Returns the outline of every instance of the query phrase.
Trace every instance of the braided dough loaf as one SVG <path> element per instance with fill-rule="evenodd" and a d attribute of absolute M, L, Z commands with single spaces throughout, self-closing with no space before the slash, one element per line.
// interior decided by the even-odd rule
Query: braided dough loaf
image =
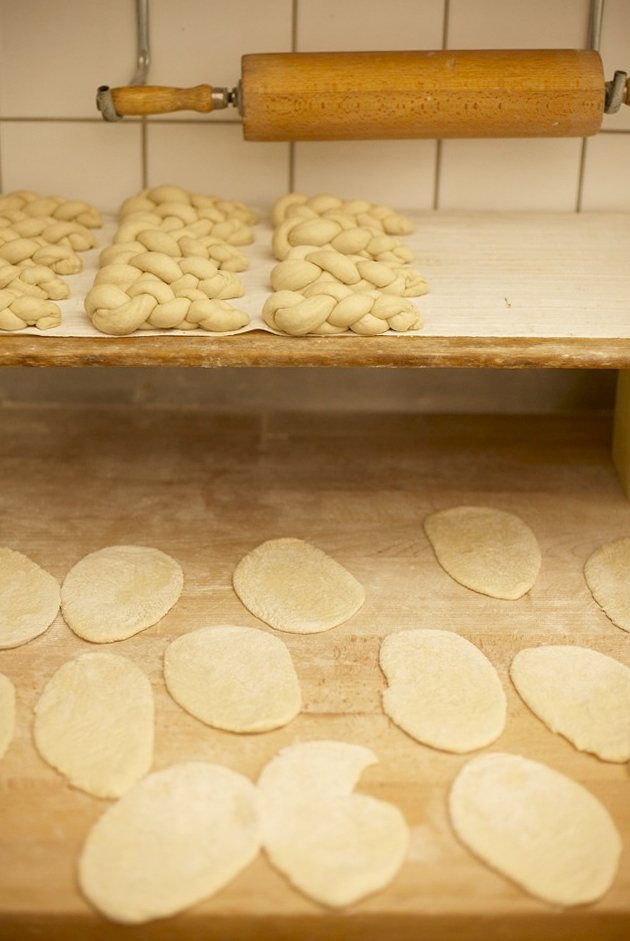
<path fill-rule="evenodd" d="M 199 327 L 205 330 L 218 332 L 236 330 L 250 322 L 248 316 L 227 304 L 224 299 L 239 297 L 245 292 L 237 275 L 229 271 L 220 271 L 215 263 L 207 259 L 190 257 L 177 260 L 162 252 L 147 251 L 131 257 L 127 264 L 110 264 L 100 270 L 95 279 L 94 285 L 85 298 L 85 309 L 97 329 L 109 334 L 125 335 L 139 329 L 173 328 L 190 330 Z"/>
<path fill-rule="evenodd" d="M 15 293 L 45 299 L 58 300 L 67 298 L 70 294 L 69 286 L 61 279 L 47 266 L 34 264 L 26 267 L 21 267 L 0 261 L 0 289 L 9 289 Z"/>
<path fill-rule="evenodd" d="M 397 264 L 405 264 L 414 260 L 414 254 L 397 238 L 387 234 L 375 233 L 373 229 L 357 225 L 353 217 L 336 213 L 334 217 L 305 219 L 297 217 L 286 219 L 275 230 L 272 241 L 272 250 L 275 257 L 280 260 L 285 259 L 293 247 L 303 245 L 326 247 L 346 255 L 361 255 L 366 258 Z"/>
<path fill-rule="evenodd" d="M 120 235 L 116 236 L 114 243 L 102 251 L 99 261 L 101 266 L 112 264 L 127 264 L 132 257 L 145 251 L 158 251 L 175 258 L 189 257 L 193 256 L 208 259 L 214 262 L 220 270 L 238 272 L 245 270 L 249 264 L 248 258 L 234 246 L 220 239 L 210 235 L 198 235 L 199 223 L 195 226 L 185 227 L 168 232 L 154 227 L 139 230 L 132 241 L 120 241 Z M 124 230 L 123 236 L 127 234 L 128 230 Z"/>
<path fill-rule="evenodd" d="M 57 274 L 74 274 L 82 270 L 82 264 L 78 256 L 73 249 L 61 244 L 51 245 L 41 236 L 30 238 L 22 238 L 10 228 L 0 228 L 0 263 L 4 262 L 14 265 L 40 264 L 49 267 Z"/>
<path fill-rule="evenodd" d="M 368 336 L 381 334 L 391 329 L 401 332 L 422 327 L 422 318 L 413 303 L 405 298 L 381 293 L 377 290 L 358 292 L 333 280 L 309 285 L 301 292 L 282 290 L 269 296 L 263 307 L 263 320 L 275 330 L 297 336 L 309 334 L 326 335 L 342 333 L 349 329 L 355 333 Z"/>
<path fill-rule="evenodd" d="M 211 236 L 233 245 L 251 244 L 255 239 L 251 226 L 258 221 L 257 215 L 242 203 L 190 192 L 173 185 L 163 185 L 150 189 L 145 189 L 139 195 L 125 200 L 120 209 L 121 226 L 116 241 L 132 241 L 142 229 L 153 228 L 169 232 L 188 226 L 197 225 L 195 236 Z"/>
<path fill-rule="evenodd" d="M 102 218 L 98 210 L 86 202 L 75 200 L 68 200 L 59 196 L 43 197 L 33 192 L 26 190 L 17 190 L 5 195 L 0 195 L 0 216 L 9 211 L 16 210 L 22 211 L 26 216 L 37 217 L 51 217 L 56 220 L 64 222 L 74 222 L 89 228 L 97 228 L 102 226 Z"/>
<path fill-rule="evenodd" d="M 389 207 L 373 204 L 364 200 L 345 200 L 326 194 L 309 198 L 301 194 L 291 193 L 281 198 L 275 203 L 272 214 L 273 226 L 278 226 L 287 219 L 296 217 L 304 219 L 319 217 L 325 218 L 340 213 L 345 216 L 354 217 L 355 225 L 365 227 L 391 235 L 403 235 L 410 234 L 414 228 L 412 220 L 398 213 Z"/>
<path fill-rule="evenodd" d="M 0 330 L 13 331 L 29 326 L 34 326 L 43 330 L 58 326 L 61 322 L 61 310 L 56 304 L 49 300 L 10 290 L 0 290 Z"/>
<path fill-rule="evenodd" d="M 429 285 L 422 275 L 414 269 L 390 265 L 366 259 L 358 255 L 344 255 L 332 249 L 318 249 L 313 246 L 302 246 L 291 249 L 286 259 L 275 266 L 269 279 L 274 290 L 302 291 L 311 285 L 337 281 L 349 287 L 355 292 L 378 290 L 383 293 L 407 297 L 424 295 L 429 291 Z"/>

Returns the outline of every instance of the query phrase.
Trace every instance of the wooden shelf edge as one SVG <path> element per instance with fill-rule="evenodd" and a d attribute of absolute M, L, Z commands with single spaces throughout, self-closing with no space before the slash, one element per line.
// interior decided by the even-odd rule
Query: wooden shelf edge
<path fill-rule="evenodd" d="M 630 339 L 537 338 L 405 337 L 287 337 L 249 333 L 229 337 L 49 338 L 32 336 L 5 336 L 0 338 L 0 366 L 64 367 L 150 366 L 211 368 L 229 366 L 272 367 L 391 367 L 420 368 L 435 367 L 562 368 L 598 368 L 607 369 L 630 368 Z"/>

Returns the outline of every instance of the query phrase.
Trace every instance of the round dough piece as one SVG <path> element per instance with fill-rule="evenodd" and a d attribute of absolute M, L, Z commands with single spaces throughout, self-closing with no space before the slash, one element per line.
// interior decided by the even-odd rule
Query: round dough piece
<path fill-rule="evenodd" d="M 463 753 L 488 745 L 502 733 L 506 719 L 506 697 L 494 666 L 476 646 L 457 634 L 448 631 L 420 629 L 402 631 L 386 636 L 380 648 L 380 664 L 390 686 L 382 693 L 384 712 L 405 732 L 421 743 L 450 752 Z"/>
<path fill-rule="evenodd" d="M 151 626 L 164 617 L 178 600 L 183 586 L 183 571 L 174 559 L 157 549 L 137 546 L 113 546 L 96 551 L 83 558 L 71 569 L 64 580 L 61 591 L 62 613 L 67 623 L 78 636 L 95 643 L 106 643 L 126 639 Z"/>
<path fill-rule="evenodd" d="M 154 735 L 154 703 L 150 682 L 142 671 L 127 658 L 112 653 L 96 652 L 85 654 L 62 665 L 48 682 L 35 708 L 34 738 L 36 747 L 42 758 L 64 775 L 73 786 L 103 798 L 119 797 L 148 772 L 152 764 Z"/>
<path fill-rule="evenodd" d="M 300 891 L 324 905 L 340 907 L 352 904 L 367 895 L 385 887 L 395 876 L 405 857 L 409 835 L 404 817 L 395 806 L 368 796 L 351 793 L 363 769 L 378 761 L 372 751 L 362 746 L 332 741 L 313 741 L 286 747 L 265 767 L 259 780 L 264 848 L 271 862 Z"/>
<path fill-rule="evenodd" d="M 460 506 L 430 514 L 424 521 L 424 529 L 440 564 L 451 577 L 460 584 L 479 593 L 505 600 L 517 600 L 532 588 L 537 578 L 541 563 L 541 553 L 534 533 L 519 517 L 507 512 L 488 507 Z"/>
<path fill-rule="evenodd" d="M 585 564 L 584 571 L 586 582 L 595 600 L 614 624 L 624 630 L 630 632 L 630 536 L 603 545 L 592 553 Z"/>
<path fill-rule="evenodd" d="M 450 815 L 456 834 L 473 853 L 533 895 L 555 905 L 570 906 L 593 902 L 607 892 L 615 877 L 622 846 L 618 831 L 607 810 L 590 792 L 571 779 L 544 765 L 517 755 L 495 753 L 477 756 L 464 766 L 452 786 L 449 798 Z"/>
<path fill-rule="evenodd" d="M 164 672 L 167 688 L 174 699 L 192 715 L 211 726 L 233 732 L 244 733 L 268 731 L 285 725 L 299 713 L 302 703 L 300 686 L 289 651 L 282 640 L 256 628 L 224 625 L 199 629 L 175 639 L 166 649 L 164 660 Z"/>
<path fill-rule="evenodd" d="M 4 756 L 12 740 L 15 727 L 15 699 L 16 701 L 15 689 L 11 681 L 5 675 L 0 673 L 0 759 Z"/>
<path fill-rule="evenodd" d="M 254 859 L 260 848 L 259 820 L 256 789 L 245 777 L 224 767 L 202 762 L 190 762 L 176 765 L 148 776 L 105 812 L 89 833 L 79 860 L 78 873 L 80 887 L 87 898 L 97 909 L 112 920 L 127 924 L 136 924 L 176 914 L 218 891 Z"/>
<path fill-rule="evenodd" d="M 348 620 L 361 608 L 365 599 L 364 587 L 342 566 L 319 549 L 299 539 L 283 538 L 265 542 L 246 555 L 237 566 L 233 576 L 234 589 L 242 602 L 252 614 L 276 629 L 294 633 L 315 633 L 328 630 Z"/>
<path fill-rule="evenodd" d="M 25 643 L 40 635 L 51 625 L 58 613 L 60 604 L 60 587 L 56 579 L 22 553 L 6 548 L 0 548 L 0 649 L 12 648 Z"/>
<path fill-rule="evenodd" d="M 576 646 L 549 645 L 521 650 L 512 660 L 510 671 L 511 677 L 521 697 L 529 707 L 551 730 L 564 736 L 579 750 L 592 753 L 604 760 L 614 762 L 630 761 L 630 669 L 618 661 L 592 649 Z"/>

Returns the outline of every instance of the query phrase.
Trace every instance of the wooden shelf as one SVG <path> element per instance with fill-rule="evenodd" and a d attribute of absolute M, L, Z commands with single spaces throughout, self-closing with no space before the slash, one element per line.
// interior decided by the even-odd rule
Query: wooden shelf
<path fill-rule="evenodd" d="M 587 342 L 578 338 L 535 338 L 349 337 L 317 337 L 287 338 L 256 332 L 228 337 L 146 337 L 123 339 L 8 337 L 0 336 L 0 366 L 75 367 L 117 366 L 208 367 L 235 366 L 266 367 L 483 367 L 630 368 L 630 339 L 592 339 Z"/>
<path fill-rule="evenodd" d="M 480 213 L 429 212 L 415 214 L 416 231 L 407 241 L 416 254 L 418 267 L 431 282 L 431 293 L 417 300 L 426 322 L 421 336 L 282 337 L 256 331 L 230 337 L 171 335 L 106 338 L 101 335 L 64 337 L 53 335 L 0 335 L 0 365 L 13 366 L 310 366 L 423 367 L 432 366 L 630 368 L 630 213 Z M 267 292 L 272 259 L 268 249 L 270 230 L 260 226 L 252 269 L 244 274 L 246 293 L 242 306 L 254 317 L 259 316 Z M 75 298 L 75 316 L 82 317 L 82 298 Z"/>
<path fill-rule="evenodd" d="M 134 660 L 151 679 L 156 701 L 156 770 L 191 758 L 220 762 L 255 779 L 268 760 L 291 741 L 329 738 L 367 744 L 380 760 L 362 776 L 359 790 L 393 802 L 403 811 L 412 831 L 409 856 L 390 887 L 341 913 L 326 911 L 295 892 L 261 857 L 212 899 L 175 918 L 137 928 L 112 926 L 93 912 L 75 887 L 75 862 L 86 833 L 108 804 L 71 788 L 36 755 L 32 740 L 32 710 L 47 679 L 67 659 L 94 648 L 71 633 L 60 616 L 45 634 L 25 646 L 0 652 L 0 669 L 18 686 L 17 734 L 0 766 L 0 936 L 4 941 L 33 936 L 49 941 L 78 937 L 96 941 L 188 941 L 219 937 L 224 941 L 367 941 L 431 939 L 435 941 L 623 941 L 630 918 L 630 829 L 628 769 L 579 752 L 545 728 L 524 705 L 509 681 L 508 666 L 518 649 L 547 642 L 585 644 L 630 664 L 629 636 L 614 626 L 593 601 L 582 576 L 583 562 L 598 544 L 630 532 L 630 511 L 609 459 L 610 424 L 599 417 L 328 416 L 263 414 L 220 416 L 201 410 L 7 408 L 0 410 L 0 513 L 3 544 L 25 552 L 60 580 L 81 556 L 100 547 L 123 542 L 158 546 L 180 560 L 186 575 L 181 602 L 156 626 L 110 648 Z M 388 632 L 421 626 L 454 630 L 478 644 L 497 667 L 508 697 L 508 722 L 504 734 L 488 750 L 519 753 L 543 762 L 583 783 L 611 811 L 626 844 L 612 890 L 599 903 L 562 912 L 530 897 L 468 854 L 452 834 L 446 807 L 448 787 L 467 758 L 422 747 L 396 728 L 382 713 L 380 695 L 385 684 L 377 662 L 380 641 Z M 291 650 L 304 693 L 304 712 L 287 727 L 257 736 L 237 736 L 212 730 L 182 711 L 167 694 L 160 669 L 168 641 L 201 625 L 232 623 L 263 627 L 241 605 L 231 587 L 231 573 L 243 554 L 261 541 L 284 534 L 309 539 L 348 567 L 368 589 L 366 605 L 352 620 L 332 631 L 312 636 L 282 635 Z M 427 512 L 463 502 L 489 504 L 519 514 L 535 529 L 543 554 L 542 572 L 531 594 L 514 603 L 487 598 L 460 587 L 440 569 L 421 528 Z"/>

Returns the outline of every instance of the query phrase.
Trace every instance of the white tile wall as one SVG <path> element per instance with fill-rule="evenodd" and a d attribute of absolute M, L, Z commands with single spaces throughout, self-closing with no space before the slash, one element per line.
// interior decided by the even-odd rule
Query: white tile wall
<path fill-rule="evenodd" d="M 404 141 L 277 144 L 243 143 L 238 115 L 229 111 L 206 117 L 189 113 L 150 121 L 143 137 L 139 123 L 101 124 L 93 104 L 96 85 L 127 83 L 135 66 L 135 0 L 0 0 L 0 188 L 29 187 L 76 193 L 109 208 L 144 183 L 166 179 L 267 204 L 293 184 L 312 193 L 331 190 L 411 207 L 430 207 L 436 191 L 438 207 L 576 209 L 578 201 L 581 142 L 577 140 L 461 141 Z M 440 48 L 445 35 L 449 48 L 585 46 L 588 32 L 589 0 L 403 0 L 177 0 L 149 0 L 152 53 L 151 82 L 187 85 L 203 82 L 230 85 L 238 80 L 241 54 L 260 51 Z M 582 208 L 630 208 L 628 187 L 611 182 L 623 177 L 630 134 L 630 107 L 606 119 L 605 129 L 624 132 L 599 135 L 585 150 Z M 607 79 L 616 68 L 628 67 L 629 0 L 605 0 L 602 48 Z"/>
<path fill-rule="evenodd" d="M 31 121 L 27 122 L 5 121 L 1 129 L 3 187 L 6 192 L 21 188 L 28 188 L 38 192 L 88 200 L 104 211 L 116 206 L 128 195 L 141 187 L 142 177 L 140 138 L 141 130 L 139 123 L 118 123 L 109 127 L 100 123 Z"/>
<path fill-rule="evenodd" d="M 188 187 L 195 190 L 247 201 L 263 207 L 269 204 L 270 195 L 283 193 L 287 186 L 289 158 L 289 145 L 285 143 L 265 143 L 247 142 L 243 140 L 240 126 L 220 125 L 211 129 L 201 124 L 183 125 L 151 123 L 148 128 L 148 185 L 154 186 L 164 182 L 184 183 Z"/>
<path fill-rule="evenodd" d="M 295 144 L 295 190 L 307 193 L 330 192 L 342 194 L 350 198 L 364 198 L 367 193 L 372 201 L 396 206 L 402 209 L 413 208 L 430 209 L 433 203 L 436 150 L 436 142 L 429 140 L 409 140 L 405 141 L 378 141 L 304 142 Z"/>
<path fill-rule="evenodd" d="M 582 140 L 568 139 L 514 139 L 452 140 L 444 141 L 441 165 L 440 196 L 440 208 L 449 209 L 529 210 L 535 208 L 543 210 L 573 211 L 575 207 Z"/>
<path fill-rule="evenodd" d="M 441 49 L 445 4 L 444 0 L 391 0 L 375 3 L 355 0 L 298 0 L 297 50 L 302 52 L 321 51 L 349 51 L 431 49 Z"/>

